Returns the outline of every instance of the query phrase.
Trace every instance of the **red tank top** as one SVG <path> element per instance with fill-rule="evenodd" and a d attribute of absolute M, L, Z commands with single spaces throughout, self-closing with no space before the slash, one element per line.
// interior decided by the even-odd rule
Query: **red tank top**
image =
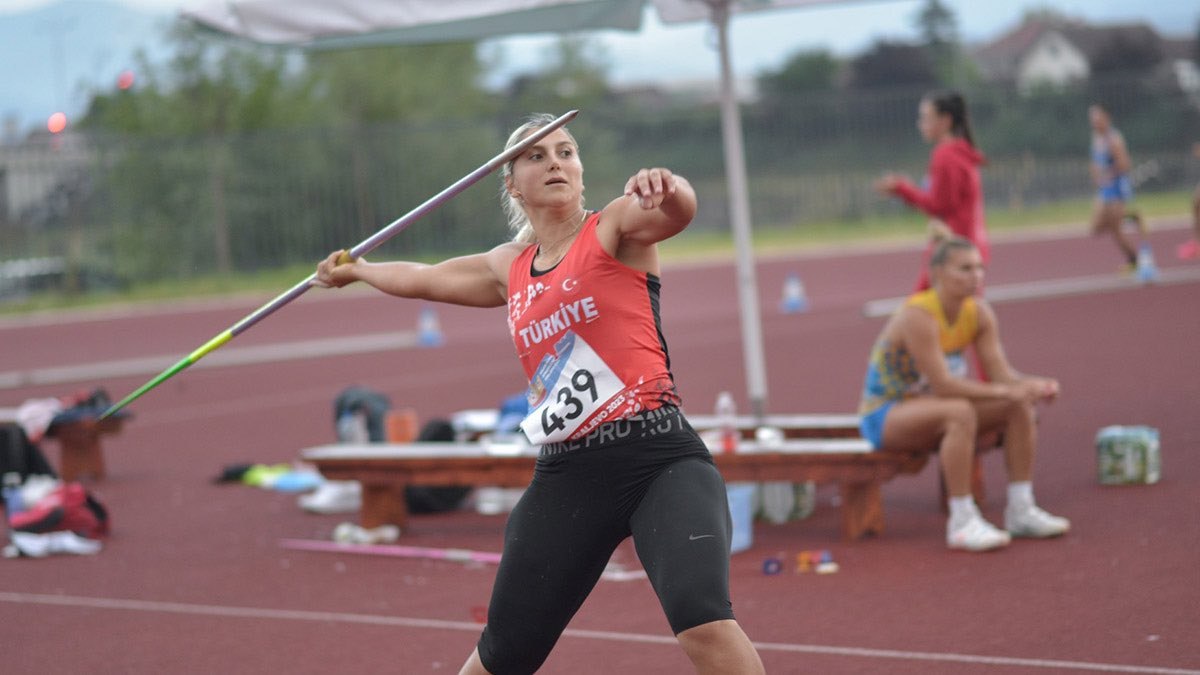
<path fill-rule="evenodd" d="M 508 278 L 508 324 L 520 362 L 530 380 L 529 399 L 532 412 L 522 426 L 535 444 L 581 438 L 603 422 L 625 418 L 669 404 L 679 405 L 659 316 L 659 278 L 626 266 L 603 249 L 595 231 L 601 214 L 590 215 L 564 258 L 553 269 L 535 273 L 532 266 L 538 247 L 532 244 L 514 259 Z"/>

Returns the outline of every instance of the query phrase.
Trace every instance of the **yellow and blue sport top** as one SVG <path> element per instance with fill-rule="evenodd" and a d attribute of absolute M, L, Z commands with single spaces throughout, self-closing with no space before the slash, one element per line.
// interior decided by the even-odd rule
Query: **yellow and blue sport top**
<path fill-rule="evenodd" d="M 878 447 L 886 410 L 892 403 L 921 392 L 925 385 L 924 379 L 917 369 L 911 353 L 902 345 L 881 337 L 873 347 L 870 355 L 858 412 L 863 421 L 862 435 Z M 966 362 L 963 356 L 964 349 L 973 343 L 979 331 L 979 316 L 977 303 L 972 296 L 965 300 L 953 324 L 948 321 L 935 289 L 929 289 L 910 296 L 903 306 L 915 306 L 934 316 L 938 323 L 940 346 L 952 373 L 962 376 L 966 375 Z"/>

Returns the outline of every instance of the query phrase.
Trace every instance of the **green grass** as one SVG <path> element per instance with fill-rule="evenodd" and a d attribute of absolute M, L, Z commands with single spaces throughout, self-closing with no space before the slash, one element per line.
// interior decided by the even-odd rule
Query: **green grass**
<path fill-rule="evenodd" d="M 188 279 L 166 280 L 138 285 L 126 290 L 99 291 L 77 294 L 58 292 L 45 292 L 33 294 L 25 300 L 0 305 L 0 315 L 23 314 L 68 309 L 102 307 L 192 298 L 219 297 L 245 293 L 259 294 L 284 291 L 314 272 L 315 264 L 277 269 L 253 274 L 209 275 Z"/>
<path fill-rule="evenodd" d="M 0 304 L 0 315 L 16 315 L 79 308 L 101 307 L 190 298 L 220 297 L 244 293 L 266 295 L 283 292 L 313 272 L 315 265 L 298 265 L 252 274 L 214 275 L 142 284 L 127 290 L 72 294 L 49 292 L 35 294 L 24 300 Z M 898 215 L 874 217 L 851 221 L 825 221 L 797 224 L 791 227 L 760 227 L 752 234 L 756 253 L 779 253 L 833 245 L 897 241 L 914 242 L 923 239 L 927 219 L 913 211 Z M 1018 210 L 991 208 L 987 214 L 989 231 L 994 234 L 1077 226 L 1082 236 L 1093 205 L 1089 200 L 1072 200 Z M 661 247 L 663 260 L 669 262 L 732 256 L 732 238 L 727 232 L 687 232 Z M 1190 205 L 1191 193 L 1179 191 L 1138 195 L 1136 206 L 1146 217 L 1186 217 Z"/>
<path fill-rule="evenodd" d="M 791 227 L 756 228 L 753 235 L 755 253 L 775 253 L 844 244 L 921 241 L 925 234 L 928 218 L 912 211 L 900 215 L 871 217 L 852 221 L 820 221 L 797 224 Z M 1077 227 L 1081 235 L 1085 234 L 1092 207 L 1091 200 L 1070 200 L 1021 209 L 990 208 L 986 214 L 989 232 L 995 234 L 1072 227 Z M 729 255 L 732 249 L 731 235 L 723 232 L 688 232 L 662 247 L 663 260 L 673 261 Z M 1185 217 L 1190 207 L 1191 194 L 1183 191 L 1139 194 L 1135 208 L 1148 218 L 1167 217 Z"/>

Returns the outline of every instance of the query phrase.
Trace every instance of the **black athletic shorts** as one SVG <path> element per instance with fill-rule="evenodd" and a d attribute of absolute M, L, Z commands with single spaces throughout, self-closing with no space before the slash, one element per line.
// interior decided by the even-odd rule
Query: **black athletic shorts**
<path fill-rule="evenodd" d="M 724 482 L 707 449 L 676 407 L 667 406 L 635 418 L 605 423 L 579 442 L 544 445 L 531 484 L 510 515 L 506 528 L 504 548 L 488 611 L 488 622 L 477 645 L 483 665 L 495 675 L 536 672 L 599 578 L 616 547 L 630 535 L 674 634 L 713 621 L 733 618 L 728 580 L 731 525 Z"/>

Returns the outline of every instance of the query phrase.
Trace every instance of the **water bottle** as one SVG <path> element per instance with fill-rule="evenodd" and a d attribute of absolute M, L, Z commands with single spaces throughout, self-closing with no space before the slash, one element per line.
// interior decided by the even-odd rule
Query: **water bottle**
<path fill-rule="evenodd" d="M 9 518 L 16 514 L 25 510 L 25 506 L 22 498 L 21 487 L 22 480 L 20 474 L 16 472 L 9 472 L 4 474 L 3 481 L 3 495 L 6 513 Z"/>
<path fill-rule="evenodd" d="M 1138 249 L 1136 263 L 1136 275 L 1138 280 L 1144 283 L 1150 283 L 1155 281 L 1159 278 L 1159 273 L 1154 258 L 1152 248 L 1148 242 L 1144 242 Z"/>
<path fill-rule="evenodd" d="M 350 443 L 361 444 L 370 442 L 366 416 L 364 412 L 360 410 L 343 412 L 337 420 L 336 429 L 338 441 L 342 443 Z"/>
<path fill-rule="evenodd" d="M 720 448 L 722 452 L 727 453 L 736 452 L 739 437 L 739 433 L 736 424 L 736 404 L 731 394 L 727 391 L 723 391 L 718 394 L 715 409 L 715 415 L 717 419 L 720 436 Z"/>

